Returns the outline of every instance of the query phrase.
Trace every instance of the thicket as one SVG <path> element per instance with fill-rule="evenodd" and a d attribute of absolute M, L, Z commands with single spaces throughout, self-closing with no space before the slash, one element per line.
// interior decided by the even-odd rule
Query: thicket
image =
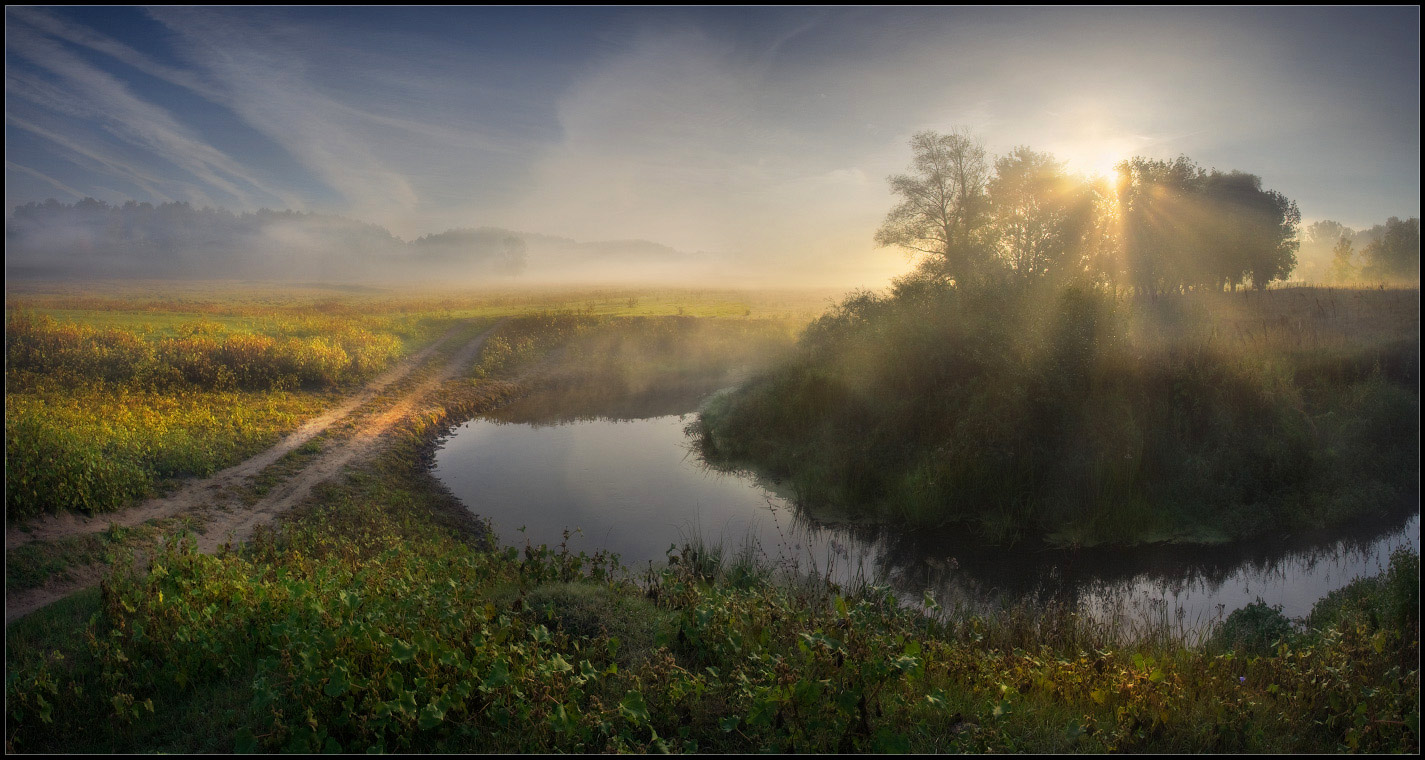
<path fill-rule="evenodd" d="M 1031 532 L 1070 545 L 1161 540 L 1218 542 L 1275 530 L 1325 525 L 1365 511 L 1383 510 L 1418 491 L 1418 318 L 1403 313 L 1392 339 L 1366 342 L 1319 340 L 1269 313 L 1274 293 L 1257 295 L 1268 310 L 1248 327 L 1279 336 L 1257 341 L 1214 319 L 1204 293 L 1162 300 L 1124 298 L 1094 288 L 955 288 L 931 279 L 907 278 L 890 295 L 856 294 L 806 328 L 793 358 L 709 405 L 693 426 L 707 458 L 728 467 L 747 466 L 788 480 L 809 508 L 824 502 L 914 525 L 970 522 L 1000 541 Z"/>

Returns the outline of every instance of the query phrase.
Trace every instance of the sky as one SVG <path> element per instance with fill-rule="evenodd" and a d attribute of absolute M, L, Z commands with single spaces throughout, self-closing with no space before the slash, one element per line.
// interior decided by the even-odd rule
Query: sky
<path fill-rule="evenodd" d="M 1205 167 L 1252 172 L 1300 205 L 1305 222 L 1328 218 L 1359 228 L 1420 213 L 1420 12 L 1418 7 L 1122 8 L 418 8 L 61 7 L 11 6 L 6 8 L 5 171 L 7 211 L 33 200 L 180 201 L 241 211 L 264 207 L 339 214 L 382 225 L 407 240 L 452 228 L 488 226 L 587 240 L 646 239 L 806 284 L 881 285 L 910 266 L 903 253 L 874 247 L 874 232 L 894 202 L 885 178 L 906 169 L 915 131 L 969 129 L 993 155 L 1024 145 L 1052 153 L 1077 172 L 1102 172 L 1124 158 L 1186 155 Z"/>

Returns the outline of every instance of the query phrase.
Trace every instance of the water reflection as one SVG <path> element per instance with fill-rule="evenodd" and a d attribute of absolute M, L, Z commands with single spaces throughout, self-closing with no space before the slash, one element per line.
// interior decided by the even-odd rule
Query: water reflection
<path fill-rule="evenodd" d="M 905 530 L 870 524 L 828 524 L 815 520 L 770 485 L 743 474 L 711 471 L 692 454 L 683 432 L 688 413 L 708 389 L 705 382 L 627 395 L 577 398 L 553 392 L 509 407 L 494 418 L 474 420 L 456 431 L 437 454 L 436 475 L 475 512 L 491 519 L 500 538 L 509 544 L 561 542 L 565 529 L 581 529 L 569 543 L 572 550 L 613 550 L 631 568 L 664 561 L 669 547 L 695 539 L 722 547 L 728 556 L 744 548 L 760 561 L 800 575 L 812 574 L 844 583 L 870 582 L 890 586 L 908 600 L 919 600 L 928 588 L 944 607 L 982 608 L 1001 604 L 1059 602 L 1104 619 L 1116 617 L 1138 623 L 1163 621 L 1189 635 L 1260 597 L 1292 617 L 1304 616 L 1318 599 L 1355 578 L 1381 572 L 1395 547 L 1420 547 L 1418 503 L 1392 516 L 1360 521 L 1328 534 L 1283 536 L 1221 547 L 1164 545 L 1130 548 L 1063 550 L 1025 541 L 1008 548 L 987 545 L 969 529 Z"/>

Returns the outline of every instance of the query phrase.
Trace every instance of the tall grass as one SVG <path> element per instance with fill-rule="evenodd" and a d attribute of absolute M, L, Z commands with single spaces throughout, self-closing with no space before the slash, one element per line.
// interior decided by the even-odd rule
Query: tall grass
<path fill-rule="evenodd" d="M 404 349 L 402 340 L 390 332 L 376 332 L 356 321 L 321 320 L 317 325 L 306 319 L 269 324 L 273 334 L 230 332 L 217 322 L 194 321 L 183 326 L 179 337 L 162 337 L 121 328 L 96 328 L 21 311 L 8 312 L 5 335 L 7 376 L 18 389 L 41 385 L 75 385 L 99 381 L 163 388 L 186 386 L 215 390 L 247 390 L 328 389 L 357 382 L 390 364 Z"/>

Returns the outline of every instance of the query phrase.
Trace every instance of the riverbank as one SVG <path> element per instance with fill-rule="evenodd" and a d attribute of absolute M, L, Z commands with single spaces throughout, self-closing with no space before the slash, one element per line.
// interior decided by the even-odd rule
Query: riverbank
<path fill-rule="evenodd" d="M 728 561 L 689 546 L 670 567 L 637 575 L 613 566 L 608 557 L 539 546 L 491 552 L 480 524 L 431 477 L 426 466 L 441 431 L 508 398 L 518 389 L 482 361 L 472 375 L 447 381 L 401 423 L 369 466 L 319 488 L 272 531 L 261 530 L 247 547 L 211 556 L 176 536 L 155 551 L 146 568 L 119 568 L 102 587 L 15 623 L 7 639 L 8 751 L 412 751 L 419 752 L 692 751 L 1252 752 L 1415 751 L 1419 748 L 1418 619 L 1418 556 L 1402 555 L 1385 578 L 1337 595 L 1300 631 L 1263 610 L 1235 617 L 1234 636 L 1195 649 L 1152 635 L 1127 644 L 1067 611 L 961 617 L 908 610 L 877 588 L 850 590 Z"/>

